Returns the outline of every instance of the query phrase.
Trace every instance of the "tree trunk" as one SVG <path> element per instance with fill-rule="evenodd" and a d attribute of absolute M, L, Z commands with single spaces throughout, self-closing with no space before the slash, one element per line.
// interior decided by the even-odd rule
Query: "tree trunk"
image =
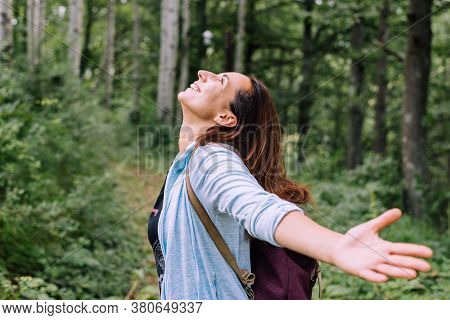
<path fill-rule="evenodd" d="M 115 0 L 108 0 L 107 17 L 107 35 L 105 52 L 104 63 L 105 89 L 105 107 L 109 109 L 111 105 L 113 86 L 114 72 L 115 74 L 114 63 L 115 37 L 115 22 L 116 18 L 115 7 Z"/>
<path fill-rule="evenodd" d="M 89 49 L 90 43 L 92 26 L 94 21 L 94 13 L 92 9 L 93 7 L 93 0 L 86 0 L 85 7 L 86 5 L 86 18 L 84 30 L 84 39 L 82 55 L 80 65 L 80 76 L 83 76 L 89 64 L 89 60 L 91 59 L 90 47 Z"/>
<path fill-rule="evenodd" d="M 233 32 L 228 28 L 230 27 L 225 27 L 224 36 L 225 34 L 225 65 L 224 70 L 225 72 L 229 72 L 234 71 L 234 53 Z"/>
<path fill-rule="evenodd" d="M 138 124 L 140 119 L 140 106 L 141 72 L 141 56 L 140 49 L 141 31 L 140 12 L 140 8 L 138 0 L 133 0 L 132 5 L 133 26 L 132 39 L 133 65 L 132 63 L 132 80 L 133 84 L 132 97 L 132 111 L 130 115 L 131 121 L 136 124 Z"/>
<path fill-rule="evenodd" d="M 283 90 L 281 88 L 282 78 L 286 76 L 284 73 L 284 69 L 285 63 L 284 64 L 285 56 L 286 52 L 283 50 L 279 50 L 280 52 L 280 64 L 278 65 L 277 72 L 275 79 L 275 84 L 276 82 L 279 86 L 279 90 Z M 287 111 L 285 112 L 281 112 L 279 113 L 280 121 L 282 129 L 283 131 L 283 128 L 287 127 L 288 123 Z"/>
<path fill-rule="evenodd" d="M 426 134 L 424 124 L 427 100 L 429 75 L 431 60 L 431 40 L 432 36 L 430 15 L 432 4 L 432 0 L 410 0 L 410 4 L 408 18 L 408 24 L 409 28 L 407 38 L 407 44 L 405 68 L 405 88 L 403 100 L 402 139 L 402 164 L 403 178 L 407 209 L 414 217 L 421 217 L 426 215 L 422 202 L 423 198 L 423 194 L 419 187 L 424 178 L 426 173 L 425 154 L 425 148 Z"/>
<path fill-rule="evenodd" d="M 312 80 L 314 73 L 314 64 L 313 60 L 314 56 L 314 46 L 312 36 L 312 20 L 311 16 L 314 8 L 314 0 L 305 0 L 302 4 L 307 15 L 303 22 L 303 29 L 302 58 L 301 73 L 302 79 L 299 90 L 300 99 L 298 103 L 298 107 L 299 113 L 297 125 L 298 125 L 298 131 L 300 136 L 298 148 L 298 160 L 301 164 L 305 160 L 302 150 L 303 146 L 310 124 L 310 110 L 313 100 L 311 93 L 313 80 Z"/>
<path fill-rule="evenodd" d="M 68 59 L 70 68 L 72 72 L 75 76 L 78 76 L 80 72 L 81 48 L 82 38 L 82 31 L 83 9 L 83 0 L 69 0 L 69 20 L 68 43 Z"/>
<path fill-rule="evenodd" d="M 13 32 L 12 25 L 11 21 L 13 17 L 13 7 L 12 0 L 0 0 L 0 57 L 6 57 L 5 60 L 9 60 L 12 55 L 13 47 Z"/>
<path fill-rule="evenodd" d="M 243 73 L 243 66 L 244 49 L 245 35 L 245 30 L 246 8 L 246 0 L 239 0 L 238 19 L 238 30 L 236 38 L 236 47 L 234 67 L 235 72 Z"/>
<path fill-rule="evenodd" d="M 27 23 L 27 56 L 29 65 L 32 70 L 39 64 L 41 56 L 41 45 L 44 27 L 45 11 L 45 0 L 27 0 L 27 17 L 26 15 Z"/>
<path fill-rule="evenodd" d="M 173 110 L 175 83 L 177 57 L 178 37 L 179 2 L 180 0 L 161 0 L 161 24 L 160 41 L 159 64 L 158 89 L 157 94 L 157 108 L 158 116 L 161 121 L 166 122 L 169 120 L 169 113 Z"/>
<path fill-rule="evenodd" d="M 182 18 L 182 28 L 181 41 L 182 45 L 181 52 L 182 56 L 181 57 L 180 73 L 178 85 L 178 92 L 183 91 L 187 88 L 189 80 L 189 61 L 190 43 L 189 39 L 190 27 L 190 0 L 182 0 L 181 16 Z M 181 118 L 181 108 L 178 103 L 175 103 L 174 106 L 172 122 L 174 126 Z"/>
<path fill-rule="evenodd" d="M 194 31 L 195 34 L 202 34 L 207 28 L 207 20 L 208 18 L 206 10 L 206 0 L 199 0 L 193 1 L 194 9 L 194 19 L 192 19 Z M 206 55 L 206 47 L 203 42 L 203 38 L 199 36 L 192 38 L 192 49 L 194 58 L 191 66 L 190 66 L 192 74 L 197 74 L 198 70 L 203 69 L 203 62 Z"/>
<path fill-rule="evenodd" d="M 386 151 L 386 134 L 387 134 L 385 121 L 387 88 L 388 81 L 386 76 L 387 72 L 387 53 L 383 50 L 381 50 L 379 59 L 377 63 L 377 77 L 378 89 L 376 97 L 375 114 L 375 138 L 373 148 L 373 152 L 384 155 Z M 378 39 L 381 47 L 385 46 L 388 38 L 388 28 L 389 6 L 389 0 L 383 0 L 383 4 L 381 10 L 379 20 L 379 34 Z"/>
<path fill-rule="evenodd" d="M 244 51 L 245 59 L 243 68 L 246 75 L 252 73 L 252 59 L 253 55 L 257 48 L 256 44 L 255 44 L 253 35 L 257 32 L 254 27 L 255 23 L 255 0 L 248 0 L 248 11 L 246 15 L 247 17 L 245 27 L 245 33 L 247 36 L 247 41 L 245 41 L 246 47 Z"/>
<path fill-rule="evenodd" d="M 347 162 L 348 169 L 353 169 L 362 162 L 362 154 L 361 137 L 363 120 L 364 116 L 362 96 L 364 76 L 364 64 L 360 61 L 364 35 L 364 23 L 362 17 L 358 17 L 352 28 L 351 41 L 351 47 L 354 57 L 352 61 L 350 79 L 350 103 L 348 123 L 348 139 Z"/>

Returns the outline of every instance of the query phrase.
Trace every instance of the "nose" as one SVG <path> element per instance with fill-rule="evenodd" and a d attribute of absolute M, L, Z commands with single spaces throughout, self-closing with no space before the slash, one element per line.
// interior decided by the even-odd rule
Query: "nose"
<path fill-rule="evenodd" d="M 206 75 L 206 71 L 202 70 L 199 70 L 198 73 L 198 77 L 201 81 L 205 82 L 207 77 Z"/>
<path fill-rule="evenodd" d="M 198 76 L 201 81 L 206 82 L 208 77 L 216 75 L 214 73 L 204 70 L 199 70 L 198 72 Z"/>

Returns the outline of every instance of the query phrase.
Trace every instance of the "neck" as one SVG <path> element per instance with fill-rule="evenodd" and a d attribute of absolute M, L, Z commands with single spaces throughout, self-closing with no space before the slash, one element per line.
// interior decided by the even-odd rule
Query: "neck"
<path fill-rule="evenodd" d="M 192 113 L 187 110 L 184 106 L 182 109 L 183 119 L 179 134 L 179 139 L 178 144 L 179 148 L 179 152 L 183 153 L 186 149 L 188 145 L 195 141 L 197 137 L 206 132 L 208 128 L 214 125 L 214 122 L 210 121 L 206 121 L 197 117 Z"/>
<path fill-rule="evenodd" d="M 179 152 L 183 153 L 186 149 L 188 145 L 194 141 L 198 137 L 200 133 L 189 125 L 183 122 L 180 129 L 178 145 L 179 147 Z"/>
<path fill-rule="evenodd" d="M 183 153 L 190 144 L 195 141 L 197 137 L 206 132 L 206 130 L 212 125 L 207 125 L 204 123 L 190 123 L 183 120 L 183 122 L 180 129 L 179 136 L 178 147 L 179 145 L 179 152 Z"/>

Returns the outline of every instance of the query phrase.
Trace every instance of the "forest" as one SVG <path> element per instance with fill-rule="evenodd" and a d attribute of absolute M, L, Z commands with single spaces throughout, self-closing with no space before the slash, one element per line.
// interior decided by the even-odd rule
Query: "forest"
<path fill-rule="evenodd" d="M 177 95 L 197 79 L 198 69 L 217 73 L 233 71 L 256 76 L 266 84 L 275 100 L 283 130 L 283 147 L 288 176 L 309 185 L 318 207 L 311 218 L 340 233 L 395 206 L 404 212 L 401 220 L 381 233 L 387 240 L 425 244 L 433 249 L 432 271 L 412 280 L 391 280 L 383 284 L 374 284 L 347 275 L 331 266 L 323 265 L 323 299 L 446 299 L 450 298 L 449 215 L 450 155 L 449 122 L 450 118 L 449 51 L 450 12 L 448 0 L 360 0 L 37 0 L 0 0 L 0 299 L 160 299 L 154 258 L 147 237 L 147 220 L 171 162 L 178 151 L 178 133 L 182 117 Z"/>

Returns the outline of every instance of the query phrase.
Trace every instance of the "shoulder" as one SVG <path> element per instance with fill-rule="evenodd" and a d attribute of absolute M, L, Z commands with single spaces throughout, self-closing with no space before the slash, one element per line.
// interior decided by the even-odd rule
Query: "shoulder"
<path fill-rule="evenodd" d="M 224 144 L 214 143 L 209 143 L 201 147 L 200 145 L 195 151 L 194 149 L 189 165 L 188 163 L 191 180 L 194 184 L 199 184 L 216 181 L 229 181 L 231 179 L 236 179 L 239 177 L 253 180 L 254 179 L 250 172 L 237 152 L 232 146 Z"/>
<path fill-rule="evenodd" d="M 215 167 L 219 165 L 222 166 L 225 164 L 233 164 L 237 166 L 245 166 L 243 162 L 236 149 L 230 145 L 223 143 L 209 143 L 199 147 L 195 150 L 193 152 L 191 161 L 193 166 L 197 166 L 205 168 L 211 168 Z"/>
<path fill-rule="evenodd" d="M 233 154 L 237 156 L 238 156 L 238 153 L 234 147 L 228 144 L 224 143 L 215 142 L 211 142 L 199 147 L 198 145 L 196 153 L 199 153 L 204 155 L 221 154 Z"/>

